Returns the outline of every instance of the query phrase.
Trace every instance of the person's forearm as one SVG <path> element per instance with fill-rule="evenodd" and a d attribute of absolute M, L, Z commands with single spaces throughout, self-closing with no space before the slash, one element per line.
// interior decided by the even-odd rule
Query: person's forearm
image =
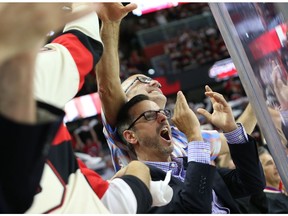
<path fill-rule="evenodd" d="M 220 155 L 226 154 L 229 153 L 229 147 L 226 139 L 223 133 L 220 133 L 221 147 L 219 154 Z"/>
<path fill-rule="evenodd" d="M 241 115 L 237 120 L 236 122 L 242 123 L 243 127 L 244 126 L 246 133 L 251 134 L 253 131 L 257 123 L 257 120 L 253 110 L 250 103 L 249 103 L 242 114 Z"/>
<path fill-rule="evenodd" d="M 101 35 L 104 46 L 104 51 L 102 57 L 97 65 L 96 70 L 96 76 L 99 93 L 101 99 L 102 107 L 106 117 L 108 123 L 112 126 L 116 125 L 116 120 L 118 111 L 123 104 L 126 100 L 126 97 L 123 90 L 122 91 L 120 76 L 120 69 L 118 51 L 119 30 L 120 26 L 120 22 L 103 22 L 102 24 Z M 110 105 L 113 104 L 113 106 Z"/>
<path fill-rule="evenodd" d="M 35 57 L 36 53 L 25 53 L 23 54 L 19 54 L 9 60 L 6 60 L 0 67 L 0 72 L 1 76 L 0 83 L 0 113 L 4 116 L 8 118 L 17 122 L 26 123 L 36 123 L 36 104 L 33 97 L 33 82 Z"/>

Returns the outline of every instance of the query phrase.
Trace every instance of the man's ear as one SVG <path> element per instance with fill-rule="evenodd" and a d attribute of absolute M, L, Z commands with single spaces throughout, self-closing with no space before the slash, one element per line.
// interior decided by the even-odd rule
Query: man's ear
<path fill-rule="evenodd" d="M 125 140 L 131 144 L 135 144 L 137 143 L 137 139 L 134 132 L 130 130 L 125 130 L 123 133 L 123 138 L 124 136 Z"/>

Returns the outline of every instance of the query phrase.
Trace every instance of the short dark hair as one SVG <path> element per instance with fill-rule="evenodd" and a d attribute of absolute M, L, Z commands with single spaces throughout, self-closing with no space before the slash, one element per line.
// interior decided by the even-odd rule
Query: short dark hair
<path fill-rule="evenodd" d="M 147 100 L 149 100 L 149 97 L 145 95 L 141 94 L 135 96 L 134 97 L 123 105 L 120 109 L 117 116 L 117 120 L 116 124 L 117 132 L 123 142 L 129 146 L 129 147 L 131 147 L 130 143 L 127 142 L 123 136 L 123 132 L 127 129 L 132 122 L 134 120 L 132 116 L 130 116 L 129 112 L 131 108 L 142 101 Z M 132 150 L 133 148 L 132 149 L 130 148 Z"/>

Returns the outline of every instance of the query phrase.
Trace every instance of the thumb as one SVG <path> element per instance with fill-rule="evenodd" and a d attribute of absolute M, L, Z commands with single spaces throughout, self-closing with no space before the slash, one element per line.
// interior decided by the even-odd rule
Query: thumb
<path fill-rule="evenodd" d="M 202 108 L 198 108 L 197 111 L 198 113 L 204 116 L 207 120 L 207 121 L 211 122 L 212 115 L 206 110 Z"/>
<path fill-rule="evenodd" d="M 212 92 L 212 89 L 209 87 L 211 86 L 205 85 L 205 88 L 206 92 Z"/>
<path fill-rule="evenodd" d="M 125 13 L 128 13 L 132 11 L 138 7 L 137 4 L 133 3 L 131 3 L 127 5 L 123 8 L 122 7 L 122 11 Z"/>

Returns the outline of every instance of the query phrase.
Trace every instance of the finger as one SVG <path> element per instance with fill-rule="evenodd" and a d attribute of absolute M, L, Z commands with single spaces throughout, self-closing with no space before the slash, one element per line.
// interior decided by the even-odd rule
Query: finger
<path fill-rule="evenodd" d="M 184 110 L 183 103 L 185 103 L 185 99 L 186 100 L 182 92 L 183 91 L 178 91 L 176 101 L 174 110 L 174 114 L 173 117 L 176 116 L 180 115 L 183 111 Z"/>
<path fill-rule="evenodd" d="M 137 4 L 133 3 L 131 3 L 127 5 L 121 9 L 123 13 L 128 13 L 134 10 L 138 7 Z"/>
<path fill-rule="evenodd" d="M 228 103 L 222 94 L 215 92 L 214 91 L 213 97 L 216 101 L 224 106 L 229 106 Z"/>
<path fill-rule="evenodd" d="M 197 110 L 197 114 L 198 113 L 204 116 L 207 120 L 207 121 L 211 122 L 212 115 L 206 110 L 202 108 L 198 108 Z"/>
<path fill-rule="evenodd" d="M 185 107 L 189 107 L 188 104 L 188 103 L 185 96 L 184 95 L 182 91 L 179 91 L 177 95 L 182 103 L 179 104 L 182 105 Z"/>
<path fill-rule="evenodd" d="M 214 92 L 205 92 L 205 96 L 209 97 L 210 100 L 213 105 L 214 103 L 215 105 L 216 101 L 214 97 Z"/>
<path fill-rule="evenodd" d="M 217 105 L 217 103 L 219 103 L 223 105 L 224 106 L 229 106 L 228 103 L 222 94 L 215 92 L 205 92 L 205 95 L 210 97 L 211 101 L 213 100 L 212 105 L 213 103 L 213 106 Z"/>
<path fill-rule="evenodd" d="M 211 88 L 207 85 L 205 85 L 205 92 L 206 90 L 205 94 L 206 96 L 206 92 L 213 92 Z M 211 100 L 212 104 L 215 102 L 214 99 L 210 97 L 210 102 Z"/>
<path fill-rule="evenodd" d="M 175 105 L 174 110 L 174 115 L 177 113 L 180 107 L 181 100 L 182 100 L 179 95 L 180 90 L 177 94 Z"/>
<path fill-rule="evenodd" d="M 206 92 L 212 92 L 212 89 L 207 85 L 205 85 L 205 88 Z"/>

